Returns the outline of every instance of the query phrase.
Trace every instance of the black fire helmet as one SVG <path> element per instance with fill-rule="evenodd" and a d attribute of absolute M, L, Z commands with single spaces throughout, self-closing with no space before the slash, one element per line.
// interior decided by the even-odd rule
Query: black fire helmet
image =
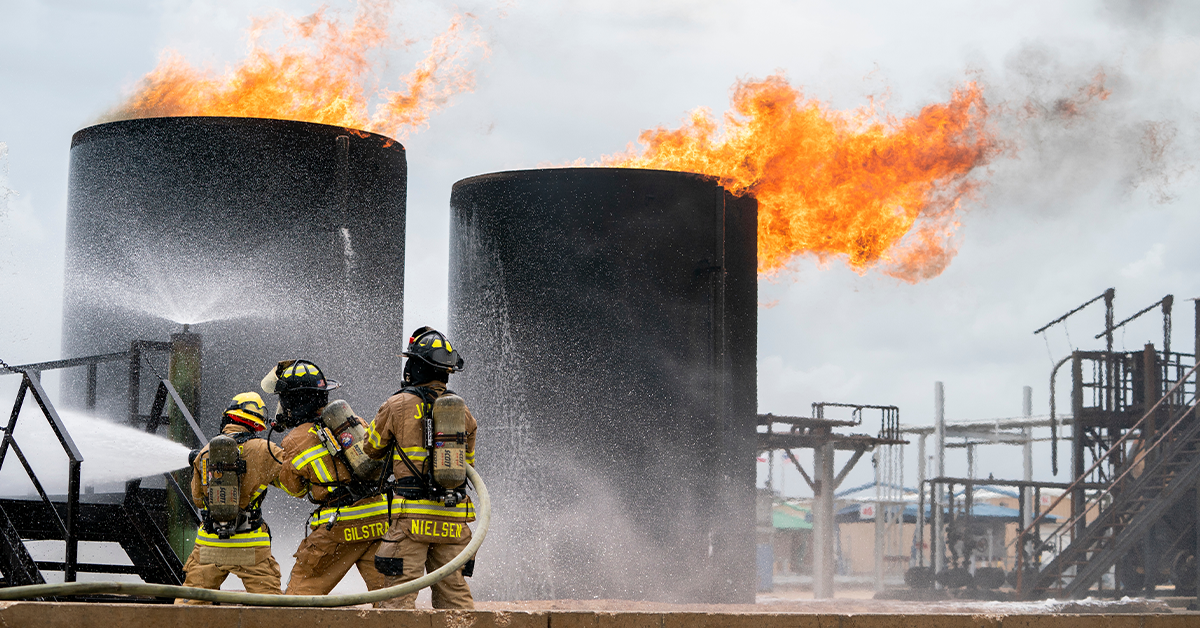
<path fill-rule="evenodd" d="M 262 385 L 263 391 L 272 394 L 284 394 L 307 390 L 318 391 L 328 391 L 340 387 L 340 383 L 334 380 L 326 378 L 321 370 L 312 362 L 305 360 L 286 360 L 278 363 L 276 367 L 263 379 Z"/>
<path fill-rule="evenodd" d="M 443 334 L 430 327 L 422 327 L 414 332 L 410 338 L 408 348 L 401 354 L 406 357 L 418 359 L 436 368 L 443 369 L 450 373 L 462 371 L 464 367 L 464 361 L 459 352 L 455 351 Z"/>

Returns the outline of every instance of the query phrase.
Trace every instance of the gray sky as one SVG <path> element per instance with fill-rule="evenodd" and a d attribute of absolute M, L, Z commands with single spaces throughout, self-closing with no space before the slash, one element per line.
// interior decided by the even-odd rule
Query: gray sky
<path fill-rule="evenodd" d="M 1049 364 L 1076 346 L 1095 348 L 1103 317 L 1097 308 L 1041 339 L 1030 331 L 1109 287 L 1116 287 L 1119 319 L 1172 292 L 1177 298 L 1175 347 L 1191 350 L 1191 297 L 1200 296 L 1200 248 L 1189 244 L 1200 231 L 1194 157 L 1200 17 L 1169 2 L 695 2 L 561 2 L 514 0 L 501 3 L 462 2 L 458 9 L 477 13 L 492 55 L 474 66 L 477 84 L 407 139 L 409 174 L 406 325 L 445 325 L 449 187 L 461 178 L 492 171 L 592 160 L 622 150 L 645 128 L 676 125 L 697 105 L 723 113 L 734 81 L 782 71 L 807 94 L 844 110 L 866 105 L 868 96 L 887 93 L 890 112 L 910 115 L 926 103 L 946 101 L 952 88 L 972 75 L 983 83 L 1010 152 L 991 164 L 982 196 L 962 211 L 957 256 L 943 275 L 913 286 L 873 272 L 860 277 L 841 264 L 799 259 L 791 272 L 760 282 L 761 301 L 759 339 L 759 407 L 762 412 L 808 415 L 810 402 L 821 400 L 899 405 L 904 423 L 931 423 L 934 380 L 944 381 L 951 420 L 1017 416 L 1022 385 L 1034 386 L 1034 413 L 1046 413 Z M 317 2 L 113 1 L 108 2 L 0 0 L 0 142 L 7 144 L 7 176 L 0 167 L 0 184 L 15 192 L 0 209 L 0 358 L 15 364 L 59 357 L 67 166 L 70 136 L 116 104 L 167 48 L 178 49 L 190 62 L 219 69 L 243 57 L 248 18 L 278 9 L 296 16 L 314 11 Z M 396 10 L 403 36 L 419 39 L 409 50 L 390 53 L 380 78 L 387 84 L 407 72 L 451 14 L 438 2 L 412 2 Z M 1075 116 L 1063 116 L 1054 103 L 1075 96 L 1102 69 L 1111 95 Z M 1133 350 L 1161 336 L 1160 319 L 1149 317 L 1118 335 L 1117 346 Z M 984 453 L 981 472 L 1016 478 L 1021 471 L 1015 449 Z M 1036 475 L 1049 478 L 1048 458 L 1038 455 Z M 866 463 L 846 483 L 870 479 Z M 418 231 L 435 236 L 418 247 L 411 238 Z M 799 493 L 800 479 L 791 474 L 788 491 Z"/>

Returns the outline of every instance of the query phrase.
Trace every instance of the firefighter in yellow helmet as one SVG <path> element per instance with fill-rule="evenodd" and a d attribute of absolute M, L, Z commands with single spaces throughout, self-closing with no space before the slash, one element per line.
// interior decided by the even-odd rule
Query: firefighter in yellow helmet
<path fill-rule="evenodd" d="M 256 392 L 246 392 L 235 396 L 223 415 L 220 432 L 237 462 L 229 469 L 213 460 L 212 447 L 217 446 L 218 437 L 191 455 L 193 471 L 191 490 L 195 505 L 202 509 L 203 524 L 198 531 L 195 545 L 184 566 L 186 574 L 184 586 L 218 590 L 230 572 L 239 577 L 249 593 L 280 594 L 280 567 L 272 555 L 269 529 L 262 517 L 261 507 L 269 485 L 280 486 L 278 481 L 283 453 L 279 447 L 256 435 L 266 428 L 263 400 Z M 234 515 L 227 521 L 216 520 L 210 510 L 210 486 L 221 481 L 223 474 L 226 481 L 235 476 L 237 483 L 236 510 L 229 511 Z M 175 603 L 204 604 L 209 602 L 178 599 Z"/>
<path fill-rule="evenodd" d="M 327 595 L 354 566 L 371 591 L 385 586 L 383 576 L 375 569 L 374 556 L 386 529 L 388 504 L 380 481 L 358 478 L 351 471 L 342 455 L 334 453 L 331 446 L 323 440 L 322 412 L 329 403 L 328 392 L 341 386 L 338 382 L 326 378 L 317 365 L 305 360 L 281 361 L 262 381 L 263 391 L 279 394 L 281 414 L 276 419 L 274 430 L 290 429 L 282 442 L 284 466 L 280 476 L 281 485 L 293 496 L 306 496 L 318 506 L 307 519 L 309 532 L 295 553 L 296 560 L 285 593 L 289 595 Z"/>
<path fill-rule="evenodd" d="M 441 333 L 423 326 L 414 333 L 405 352 L 404 387 L 382 405 L 370 427 L 364 451 L 373 458 L 382 458 L 390 450 L 395 491 L 390 528 L 375 558 L 376 567 L 385 575 L 388 587 L 413 580 L 446 564 L 463 550 L 471 540 L 471 530 L 466 524 L 475 520 L 474 505 L 464 491 L 465 484 L 447 487 L 435 477 L 434 453 L 443 453 L 447 438 L 453 439 L 465 454 L 463 462 L 474 465 L 477 423 L 460 399 L 447 390 L 448 376 L 463 369 L 463 360 Z M 441 609 L 474 609 L 471 591 L 464 577 L 472 575 L 475 561 L 473 557 L 461 570 L 432 585 L 432 606 Z M 454 435 L 433 431 L 432 415 L 439 398 L 458 402 L 465 417 L 461 424 L 463 431 Z M 391 608 L 414 608 L 417 594 L 413 593 L 379 604 Z"/>

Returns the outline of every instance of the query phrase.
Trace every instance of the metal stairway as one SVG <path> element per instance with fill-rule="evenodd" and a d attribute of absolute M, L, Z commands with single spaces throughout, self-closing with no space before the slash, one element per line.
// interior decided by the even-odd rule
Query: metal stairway
<path fill-rule="evenodd" d="M 183 565 L 167 537 L 168 495 L 174 493 L 198 525 L 200 516 L 190 507 L 191 498 L 171 473 L 164 474 L 165 488 L 144 488 L 140 479 L 126 482 L 124 493 L 80 493 L 80 468 L 83 458 L 43 388 L 39 376 L 42 369 L 87 365 L 93 372 L 97 363 L 138 357 L 136 350 L 128 354 L 111 354 L 4 369 L 23 377 L 8 423 L 0 431 L 0 466 L 15 457 L 31 482 L 37 494 L 27 498 L 9 497 L 0 499 L 0 587 L 45 583 L 44 571 L 61 571 L 65 582 L 75 581 L 78 573 L 132 574 L 149 583 L 183 584 Z M 65 495 L 48 494 L 14 435 L 22 404 L 27 399 L 34 401 L 58 438 L 68 465 L 68 489 Z M 145 420 L 145 431 L 155 433 L 163 424 L 168 402 L 173 403 L 188 424 L 197 442 L 206 440 L 173 385 L 163 378 L 158 384 L 149 415 L 134 415 L 139 422 Z M 118 543 L 132 563 L 127 565 L 80 562 L 78 548 L 80 541 Z M 58 541 L 65 545 L 63 561 L 35 560 L 25 542 Z M 130 401 L 136 409 L 136 396 Z"/>
<path fill-rule="evenodd" d="M 77 542 L 117 542 L 129 557 L 132 565 L 77 562 L 72 566 L 77 573 L 135 574 L 148 583 L 182 584 L 182 564 L 172 550 L 161 530 L 165 525 L 165 490 L 135 487 L 124 494 L 110 494 L 90 495 L 79 503 Z M 8 564 L 0 564 L 0 569 L 4 574 L 4 585 L 34 584 L 44 582 L 41 570 L 67 572 L 66 562 L 33 560 L 23 543 L 31 541 L 67 541 L 67 534 L 57 523 L 63 520 L 65 501 L 64 496 L 51 496 L 53 506 L 48 506 L 39 499 L 0 499 L 0 519 L 8 523 L 1 549 Z M 19 568 L 10 572 L 9 565 Z"/>
<path fill-rule="evenodd" d="M 1193 367 L 1103 456 L 1094 463 L 1093 470 L 1122 449 L 1121 445 L 1132 436 L 1147 433 L 1152 444 L 1141 449 L 1137 459 L 1127 465 L 1107 488 L 1090 497 L 1083 506 L 1072 510 L 1076 513 L 1050 536 L 1071 541 L 1052 560 L 1036 573 L 1019 569 L 1022 576 L 1018 589 L 1022 599 L 1035 599 L 1049 596 L 1074 597 L 1082 595 L 1123 556 L 1134 548 L 1171 507 L 1186 495 L 1197 489 L 1200 482 L 1200 424 L 1196 410 L 1200 397 L 1194 395 L 1190 402 L 1182 403 L 1182 383 L 1197 370 Z M 1026 538 L 1037 526 L 1029 526 L 1022 534 L 1017 547 L 1042 544 L 1041 539 Z M 1170 418 L 1162 428 L 1154 429 L 1154 419 L 1165 415 Z M 1069 489 L 1045 511 L 1050 510 L 1074 491 Z M 1074 484 L 1081 484 L 1084 478 L 1080 476 Z"/>

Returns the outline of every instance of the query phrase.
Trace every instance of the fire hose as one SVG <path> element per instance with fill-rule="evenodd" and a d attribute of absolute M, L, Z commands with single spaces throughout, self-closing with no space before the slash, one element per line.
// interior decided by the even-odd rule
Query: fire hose
<path fill-rule="evenodd" d="M 393 586 L 357 594 L 292 596 L 225 591 L 170 585 L 115 582 L 81 582 L 19 586 L 0 589 L 0 601 L 67 596 L 106 594 L 118 594 L 170 598 L 183 598 L 222 603 L 263 606 L 306 607 L 336 607 L 378 602 L 416 592 L 437 582 L 458 570 L 475 555 L 485 538 L 490 521 L 490 497 L 485 484 L 472 466 L 466 465 L 467 476 L 473 484 L 479 499 L 477 527 L 470 542 L 457 556 L 441 567 L 415 580 Z"/>

